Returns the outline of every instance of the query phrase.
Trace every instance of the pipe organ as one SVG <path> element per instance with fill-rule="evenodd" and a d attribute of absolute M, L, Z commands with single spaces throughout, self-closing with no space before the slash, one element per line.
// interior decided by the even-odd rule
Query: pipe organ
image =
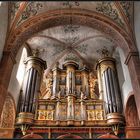
<path fill-rule="evenodd" d="M 103 101 L 98 98 L 99 95 L 98 90 L 95 90 L 96 86 L 97 79 L 95 75 L 94 76 L 90 76 L 89 77 L 90 73 L 88 69 L 85 65 L 84 67 L 80 69 L 78 68 L 78 64 L 72 61 L 70 61 L 65 63 L 64 62 L 63 69 L 61 69 L 55 66 L 55 70 L 59 70 L 57 77 L 59 77 L 58 83 L 54 77 L 54 68 L 52 71 L 48 79 L 48 76 L 44 81 L 44 82 L 50 79 L 53 79 L 52 85 L 49 90 L 46 91 L 52 91 L 51 97 L 47 92 L 45 94 L 41 92 L 38 106 L 37 117 L 35 121 L 36 125 L 45 125 L 49 126 L 54 125 L 65 126 L 63 125 L 70 126 L 81 126 L 85 125 L 90 126 L 94 125 L 96 120 L 99 123 L 103 124 L 105 123 L 105 119 L 103 105 Z M 54 84 L 59 90 L 55 93 L 55 97 L 52 89 L 51 88 L 54 89 Z M 44 91 L 45 86 L 43 87 L 41 91 Z M 46 85 L 43 82 L 42 83 L 42 85 Z M 48 94 L 48 97 L 45 96 Z"/>
<path fill-rule="evenodd" d="M 91 128 L 98 127 L 102 129 L 104 127 L 112 127 L 115 134 L 117 135 L 119 126 L 124 125 L 124 120 L 121 109 L 122 107 L 121 97 L 118 83 L 116 67 L 115 66 L 115 59 L 110 57 L 106 57 L 98 61 L 96 66 L 97 74 L 92 72 L 85 65 L 81 68 L 79 68 L 79 65 L 75 62 L 71 60 L 64 63 L 60 69 L 58 62 L 47 76 L 43 76 L 43 70 L 45 69 L 46 65 L 44 61 L 34 56 L 30 56 L 25 63 L 27 66 L 26 73 L 24 81 L 22 98 L 20 101 L 20 108 L 17 116 L 16 125 L 20 127 L 24 135 L 29 127 L 48 127 L 50 128 L 54 126 L 57 127 L 70 127 L 68 126 L 77 127 L 90 127 L 89 131 L 91 139 Z"/>

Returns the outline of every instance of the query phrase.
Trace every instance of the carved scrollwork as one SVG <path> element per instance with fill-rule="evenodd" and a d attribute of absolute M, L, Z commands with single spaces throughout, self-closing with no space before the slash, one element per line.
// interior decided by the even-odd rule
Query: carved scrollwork
<path fill-rule="evenodd" d="M 38 110 L 38 120 L 53 120 L 54 116 L 53 118 L 54 114 L 54 110 Z"/>
<path fill-rule="evenodd" d="M 103 120 L 103 110 L 87 110 L 88 118 L 88 120 Z"/>

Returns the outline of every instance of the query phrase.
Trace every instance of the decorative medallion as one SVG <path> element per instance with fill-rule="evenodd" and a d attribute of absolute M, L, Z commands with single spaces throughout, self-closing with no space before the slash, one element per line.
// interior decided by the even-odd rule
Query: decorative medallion
<path fill-rule="evenodd" d="M 80 52 L 85 54 L 86 56 L 87 54 L 87 49 L 88 51 L 87 47 L 88 49 L 88 44 L 81 44 L 83 45 L 79 45 L 76 49 L 77 50 Z"/>
<path fill-rule="evenodd" d="M 103 48 L 97 50 L 96 52 L 102 57 L 106 57 L 111 56 L 111 52 L 107 49 L 108 48 L 104 46 Z"/>

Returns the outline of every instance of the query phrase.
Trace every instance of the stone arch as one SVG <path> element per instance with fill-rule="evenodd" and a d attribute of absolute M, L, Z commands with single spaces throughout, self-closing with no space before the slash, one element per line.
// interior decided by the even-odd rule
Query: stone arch
<path fill-rule="evenodd" d="M 131 94 L 128 99 L 126 104 L 125 115 L 126 121 L 126 125 L 129 127 L 140 126 L 140 121 L 138 115 L 136 104 L 134 96 L 134 94 Z"/>
<path fill-rule="evenodd" d="M 110 19 L 107 17 L 99 13 L 88 11 L 90 10 L 76 9 L 71 9 L 73 10 L 66 9 L 62 9 L 60 10 L 55 10 L 46 12 L 33 17 L 24 22 L 11 33 L 9 37 L 5 47 L 5 51 L 11 50 L 14 55 L 16 55 L 18 50 L 25 41 L 36 33 L 45 29 L 48 28 L 61 25 L 68 24 L 69 24 L 69 16 L 73 15 L 72 16 L 73 23 L 76 24 L 87 26 L 98 30 L 109 36 L 114 39 L 114 40 L 117 44 L 117 46 L 122 48 L 124 51 L 125 55 L 128 55 L 129 52 L 137 52 L 137 49 L 133 43 L 133 41 L 125 31 Z"/>
<path fill-rule="evenodd" d="M 2 112 L 1 117 L 0 127 L 3 128 L 14 128 L 15 120 L 16 113 L 15 104 L 14 100 L 11 94 L 8 93 L 8 95 L 6 97 L 3 108 Z"/>
<path fill-rule="evenodd" d="M 107 134 L 102 135 L 96 138 L 99 139 L 119 139 L 119 137 L 115 136 L 115 135 L 107 133 Z"/>
<path fill-rule="evenodd" d="M 83 139 L 83 138 L 77 135 L 69 134 L 63 134 L 65 135 L 61 135 L 56 138 L 57 139 Z"/>
<path fill-rule="evenodd" d="M 23 44 L 26 40 L 34 35 L 38 32 L 48 28 L 66 24 L 69 24 L 69 17 L 72 16 L 73 23 L 76 24 L 90 27 L 98 30 L 105 34 L 107 37 L 111 37 L 116 44 L 117 47 L 121 47 L 125 55 L 126 59 L 125 63 L 129 65 L 129 69 L 132 82 L 133 83 L 134 81 L 133 87 L 134 89 L 137 106 L 139 106 L 140 105 L 139 101 L 140 97 L 138 93 L 139 93 L 140 89 L 140 85 L 138 77 L 139 73 L 137 69 L 140 67 L 137 63 L 140 63 L 139 60 L 138 50 L 134 42 L 135 42 L 125 30 L 119 26 L 113 21 L 107 17 L 102 14 L 95 12 L 83 9 L 62 9 L 60 10 L 54 10 L 41 13 L 36 16 L 30 18 L 17 27 L 14 31 L 10 33 L 6 43 L 5 42 L 4 53 L 2 62 L 2 72 L 8 69 L 9 70 L 8 75 L 11 75 L 11 73 L 13 66 L 15 62 L 14 59 L 19 49 Z M 6 78 L 7 81 L 7 74 L 6 74 L 1 78 L 4 79 L 2 82 L 3 95 L 7 89 L 8 81 L 6 84 L 3 82 Z M 7 60 L 6 64 L 5 65 L 4 60 Z M 139 115 L 140 117 L 140 110 L 138 110 Z M 4 95 L 3 99 L 5 100 L 5 95 Z M 13 64 L 10 63 L 12 60 Z M 138 86 L 134 85 L 138 84 Z M 3 106 L 3 102 L 2 100 L 2 104 Z M 1 114 L 1 110 L 0 108 L 0 112 Z M 7 59 L 8 56 L 8 60 Z"/>
<path fill-rule="evenodd" d="M 42 136 L 37 134 L 31 134 L 33 133 L 29 134 L 28 134 L 20 138 L 23 139 L 43 139 L 43 137 Z"/>

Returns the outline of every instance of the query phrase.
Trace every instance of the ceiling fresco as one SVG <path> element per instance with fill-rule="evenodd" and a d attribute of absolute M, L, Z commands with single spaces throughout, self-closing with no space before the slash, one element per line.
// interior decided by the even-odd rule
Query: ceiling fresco
<path fill-rule="evenodd" d="M 79 25 L 73 24 L 72 15 L 69 19 L 69 25 L 63 25 L 55 27 L 49 28 L 39 32 L 27 40 L 25 43 L 27 45 L 31 48 L 33 53 L 38 53 L 39 57 L 40 57 L 46 61 L 48 66 L 48 71 L 54 66 L 56 62 L 59 62 L 60 66 L 62 66 L 63 62 L 69 59 L 76 61 L 81 65 L 85 64 L 91 68 L 89 69 L 93 69 L 97 60 L 101 57 L 101 50 L 103 49 L 108 50 L 109 54 L 113 55 L 116 45 L 111 39 L 101 32 L 93 28 L 86 26 Z M 116 24 L 126 32 L 129 34 L 131 31 L 131 27 L 133 20 L 133 2 L 111 2 L 107 1 L 99 2 L 95 2 L 89 1 L 91 2 L 82 1 L 80 2 L 76 1 L 72 1 L 48 2 L 44 1 L 40 2 L 28 1 L 30 2 L 9 2 L 10 18 L 10 28 L 14 33 L 14 29 L 18 28 L 22 24 L 24 24 L 27 20 L 31 20 L 32 18 L 40 15 L 40 14 L 52 12 L 56 10 L 67 9 L 71 10 L 74 9 L 81 9 L 93 12 L 106 17 Z"/>
<path fill-rule="evenodd" d="M 37 2 L 32 1 L 28 2 L 10 2 L 11 19 L 11 23 L 13 23 L 13 20 L 17 19 L 16 24 L 15 28 L 19 26 L 20 24 L 24 22 L 28 19 L 39 14 L 44 13 L 48 11 L 64 9 L 73 9 L 71 8 L 78 9 L 84 9 L 92 11 L 103 14 L 104 15 L 111 19 L 115 22 L 121 27 L 126 29 L 126 31 L 128 30 L 126 25 L 127 23 L 125 22 L 129 22 L 133 17 L 133 2 L 121 1 L 123 2 L 111 2 L 107 1 L 99 2 L 91 2 L 93 1 L 88 2 L 80 1 L 82 2 L 74 1 L 70 1 L 72 2 L 67 1 L 57 2 Z M 127 21 L 124 19 L 127 18 Z M 19 14 L 19 15 L 17 14 L 18 12 Z M 17 15 L 17 18 L 16 17 Z"/>
<path fill-rule="evenodd" d="M 75 61 L 80 62 L 80 65 L 84 64 L 88 65 L 92 70 L 96 62 L 101 56 L 98 52 L 97 50 L 106 47 L 109 51 L 111 54 L 115 45 L 115 44 L 103 34 L 95 29 L 84 26 L 74 25 L 67 25 L 62 26 L 59 26 L 44 30 L 45 31 L 40 32 L 33 37 L 27 40 L 27 44 L 33 49 L 31 50 L 38 50 L 39 52 L 39 56 L 46 61 L 47 61 L 48 67 L 52 68 L 55 63 L 59 62 L 61 66 L 65 60 L 70 59 L 70 58 Z"/>

